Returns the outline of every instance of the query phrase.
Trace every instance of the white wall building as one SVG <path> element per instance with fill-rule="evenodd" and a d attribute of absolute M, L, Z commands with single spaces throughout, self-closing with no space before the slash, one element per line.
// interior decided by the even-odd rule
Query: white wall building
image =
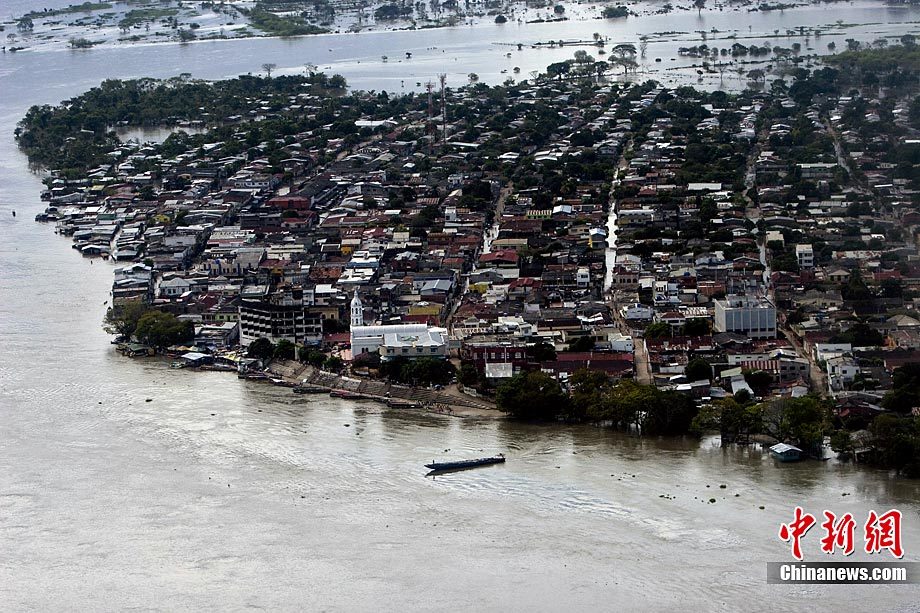
<path fill-rule="evenodd" d="M 795 250 L 796 257 L 800 268 L 803 269 L 807 269 L 814 268 L 814 254 L 812 245 L 808 244 L 797 244 Z"/>
<path fill-rule="evenodd" d="M 362 326 L 351 326 L 351 354 L 356 357 L 364 353 L 379 353 L 384 360 L 402 356 L 408 358 L 427 357 L 445 358 L 448 351 L 447 329 L 430 327 L 425 324 L 400 324 L 396 325 Z"/>
<path fill-rule="evenodd" d="M 622 307 L 621 312 L 622 316 L 628 321 L 647 320 L 653 319 L 655 312 L 653 308 L 639 303 L 632 304 Z"/>
<path fill-rule="evenodd" d="M 443 328 L 431 327 L 426 324 L 364 325 L 364 309 L 356 288 L 350 306 L 350 331 L 351 349 L 353 357 L 368 353 L 379 353 L 384 360 L 400 357 L 412 358 L 425 357 L 446 358 L 448 354 L 448 331 Z"/>
<path fill-rule="evenodd" d="M 776 337 L 776 308 L 766 297 L 740 296 L 729 296 L 724 299 L 715 301 L 715 312 L 714 321 L 715 329 L 720 332 L 731 332 L 743 334 L 753 339 L 767 339 Z"/>

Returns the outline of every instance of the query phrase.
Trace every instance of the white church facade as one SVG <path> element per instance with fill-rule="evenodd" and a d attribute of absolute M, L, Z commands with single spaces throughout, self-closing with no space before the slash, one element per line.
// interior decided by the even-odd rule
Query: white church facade
<path fill-rule="evenodd" d="M 368 353 L 379 353 L 383 360 L 393 359 L 397 357 L 414 358 L 423 357 L 448 358 L 448 337 L 446 329 L 420 324 L 375 325 L 364 326 L 363 306 L 356 288 L 351 304 L 351 325 L 350 330 L 351 350 L 353 357 Z"/>

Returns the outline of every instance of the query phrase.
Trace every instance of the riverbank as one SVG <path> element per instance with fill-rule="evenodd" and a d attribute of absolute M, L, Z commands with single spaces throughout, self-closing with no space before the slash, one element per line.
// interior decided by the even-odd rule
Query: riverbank
<path fill-rule="evenodd" d="M 276 360 L 269 365 L 267 372 L 280 380 L 276 384 L 287 387 L 298 386 L 323 388 L 345 399 L 356 400 L 370 400 L 384 404 L 392 408 L 419 410 L 456 417 L 475 417 L 506 418 L 505 414 L 499 411 L 493 402 L 465 394 L 455 385 L 446 386 L 443 391 L 399 385 L 375 379 L 359 379 L 325 371 L 298 362 Z"/>

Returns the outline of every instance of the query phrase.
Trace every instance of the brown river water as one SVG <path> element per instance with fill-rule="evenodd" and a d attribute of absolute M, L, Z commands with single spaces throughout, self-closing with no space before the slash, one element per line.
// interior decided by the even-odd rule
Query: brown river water
<path fill-rule="evenodd" d="M 783 586 L 766 584 L 766 562 L 792 559 L 776 532 L 798 503 L 818 517 L 823 509 L 854 513 L 859 526 L 870 510 L 903 510 L 905 561 L 920 558 L 920 483 L 834 461 L 778 465 L 758 448 L 722 449 L 714 439 L 637 439 L 597 428 L 523 425 L 500 419 L 445 417 L 311 396 L 305 397 L 223 373 L 169 370 L 164 363 L 117 356 L 100 326 L 112 278 L 111 264 L 82 258 L 48 225 L 35 223 L 41 185 L 12 142 L 14 124 L 31 103 L 55 103 L 112 76 L 165 76 L 185 72 L 213 78 L 256 69 L 265 58 L 291 58 L 281 66 L 294 66 L 320 47 L 348 48 L 346 36 L 322 40 L 264 41 L 95 50 L 82 54 L 62 50 L 0 57 L 0 610 L 440 610 L 525 611 L 594 610 L 920 610 L 919 586 Z M 508 463 L 431 479 L 421 465 L 433 459 L 476 457 L 502 451 Z M 363 39 L 397 48 L 460 36 L 438 32 L 381 34 Z M 381 87 L 368 67 L 350 71 L 344 59 L 341 72 L 359 87 Z M 816 529 L 805 538 L 806 560 L 822 561 Z M 468 53 L 486 65 L 485 53 L 471 40 Z M 376 49 L 349 49 L 348 57 L 380 54 Z"/>

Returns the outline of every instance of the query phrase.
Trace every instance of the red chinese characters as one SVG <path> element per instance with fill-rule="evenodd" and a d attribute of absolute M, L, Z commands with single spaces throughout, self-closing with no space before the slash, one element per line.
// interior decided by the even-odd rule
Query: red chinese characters
<path fill-rule="evenodd" d="M 803 559 L 801 548 L 801 539 L 816 522 L 815 517 L 809 513 L 805 513 L 802 508 L 797 506 L 794 513 L 794 520 L 788 524 L 781 524 L 779 531 L 779 538 L 784 541 L 792 541 L 792 552 L 794 557 L 799 560 Z"/>
<path fill-rule="evenodd" d="M 844 514 L 838 521 L 834 513 L 826 510 L 824 512 L 826 520 L 821 525 L 825 532 L 825 536 L 821 539 L 821 548 L 824 553 L 833 554 L 836 548 L 842 549 L 843 555 L 847 556 L 853 553 L 854 549 L 854 542 L 855 522 L 852 514 L 848 513 Z"/>
<path fill-rule="evenodd" d="M 903 557 L 903 550 L 901 544 L 901 512 L 897 510 L 891 510 L 881 515 L 871 510 L 865 526 L 865 551 L 870 554 L 877 553 L 887 548 L 894 557 L 899 558 Z"/>
<path fill-rule="evenodd" d="M 901 524 L 902 514 L 899 510 L 893 509 L 879 515 L 872 509 L 864 525 L 865 553 L 876 554 L 887 549 L 895 558 L 901 558 L 904 554 L 901 539 Z M 845 556 L 851 555 L 855 550 L 855 540 L 856 522 L 852 513 L 846 513 L 838 518 L 834 512 L 824 510 L 825 520 L 820 524 L 823 531 L 823 536 L 820 541 L 821 549 L 825 554 L 834 555 L 838 550 Z M 781 524 L 779 530 L 779 539 L 791 543 L 792 554 L 798 561 L 803 559 L 801 540 L 817 522 L 816 517 L 795 506 L 793 521 Z"/>

